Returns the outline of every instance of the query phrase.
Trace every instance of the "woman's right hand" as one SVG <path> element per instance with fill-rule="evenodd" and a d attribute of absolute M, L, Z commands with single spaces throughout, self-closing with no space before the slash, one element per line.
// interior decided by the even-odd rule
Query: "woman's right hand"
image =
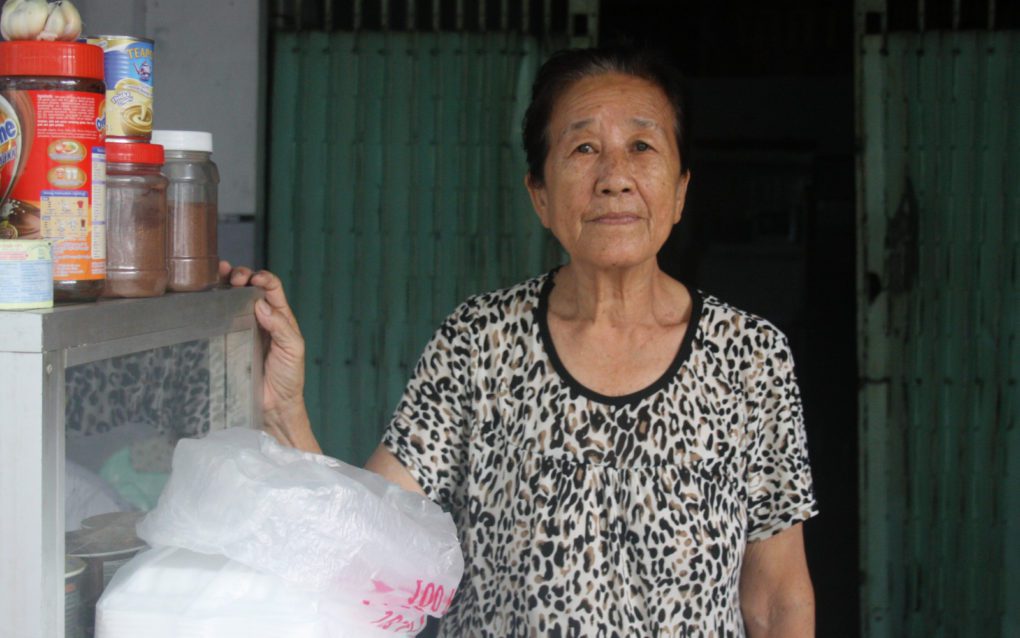
<path fill-rule="evenodd" d="M 252 285 L 264 289 L 265 297 L 255 302 L 255 316 L 259 325 L 269 337 L 265 353 L 263 384 L 264 429 L 284 444 L 307 451 L 322 453 L 312 431 L 303 396 L 305 369 L 305 345 L 296 319 L 287 301 L 281 280 L 269 271 L 253 271 L 249 268 L 241 266 L 235 268 L 225 261 L 220 261 L 219 268 L 220 278 L 234 287 Z"/>

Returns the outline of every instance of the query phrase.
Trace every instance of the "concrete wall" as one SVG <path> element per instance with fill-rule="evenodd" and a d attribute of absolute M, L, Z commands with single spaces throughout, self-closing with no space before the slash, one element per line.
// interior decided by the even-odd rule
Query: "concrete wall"
<path fill-rule="evenodd" d="M 222 216 L 254 215 L 262 195 L 262 178 L 259 163 L 261 139 L 260 111 L 265 51 L 261 2 L 257 0 L 75 0 L 85 21 L 85 34 L 124 34 L 144 36 L 155 40 L 155 92 L 154 115 L 156 128 L 212 131 L 214 138 L 214 158 L 221 171 L 220 212 Z"/>

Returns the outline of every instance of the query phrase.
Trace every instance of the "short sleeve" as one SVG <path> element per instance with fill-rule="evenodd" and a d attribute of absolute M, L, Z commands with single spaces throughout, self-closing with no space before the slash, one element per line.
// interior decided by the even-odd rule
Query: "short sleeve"
<path fill-rule="evenodd" d="M 808 456 L 801 398 L 794 371 L 794 363 L 786 338 L 776 330 L 774 339 L 762 340 L 772 346 L 764 348 L 749 394 L 749 432 L 750 436 L 748 474 L 748 524 L 747 537 L 749 541 L 763 540 L 817 514 L 817 508 Z"/>
<path fill-rule="evenodd" d="M 471 386 L 470 305 L 466 303 L 446 319 L 427 344 L 404 391 L 393 416 L 383 435 L 382 443 L 410 472 L 429 498 L 448 509 L 456 496 L 456 489 L 463 484 L 472 411 L 470 406 Z"/>

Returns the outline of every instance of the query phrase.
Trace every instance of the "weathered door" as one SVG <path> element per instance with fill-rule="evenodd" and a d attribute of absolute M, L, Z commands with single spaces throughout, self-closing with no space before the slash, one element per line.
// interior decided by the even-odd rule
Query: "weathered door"
<path fill-rule="evenodd" d="M 1013 30 L 924 30 L 900 32 L 885 30 L 887 16 L 875 12 L 862 17 L 858 68 L 859 198 L 859 309 L 861 497 L 862 626 L 867 637 L 1020 636 L 1020 389 L 1017 385 L 1020 357 L 1020 32 Z"/>

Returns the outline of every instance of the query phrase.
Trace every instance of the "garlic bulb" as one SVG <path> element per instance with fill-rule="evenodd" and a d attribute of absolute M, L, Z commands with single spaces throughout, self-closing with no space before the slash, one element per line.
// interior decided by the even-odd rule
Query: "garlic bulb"
<path fill-rule="evenodd" d="M 82 24 L 80 14 L 70 0 L 6 0 L 0 18 L 0 32 L 6 40 L 56 40 L 75 41 L 81 33 Z"/>
<path fill-rule="evenodd" d="M 50 13 L 43 30 L 37 37 L 41 40 L 58 40 L 73 41 L 77 39 L 81 32 L 81 20 L 80 15 L 75 6 L 68 0 L 58 0 L 50 3 Z"/>
<path fill-rule="evenodd" d="M 44 0 L 6 0 L 0 18 L 0 32 L 6 40 L 16 40 L 34 39 L 43 29 L 49 15 L 48 3 Z"/>

